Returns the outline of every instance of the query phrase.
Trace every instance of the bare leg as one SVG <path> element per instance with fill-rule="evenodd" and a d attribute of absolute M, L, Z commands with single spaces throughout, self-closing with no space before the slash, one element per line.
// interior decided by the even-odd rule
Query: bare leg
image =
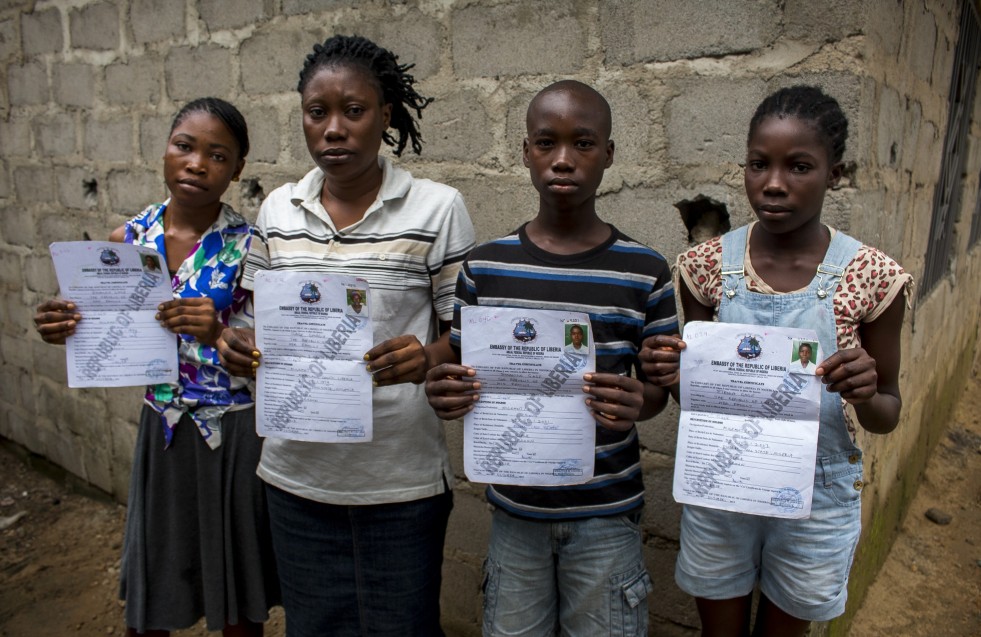
<path fill-rule="evenodd" d="M 757 610 L 756 620 L 753 632 L 753 637 L 803 637 L 811 622 L 794 617 L 780 609 L 768 599 L 765 595 L 761 594 Z"/>
<path fill-rule="evenodd" d="M 256 623 L 244 620 L 237 624 L 226 624 L 222 631 L 223 637 L 263 637 L 264 631 L 264 625 L 261 623 Z"/>
<path fill-rule="evenodd" d="M 711 600 L 703 598 L 696 598 L 696 603 L 702 626 L 701 637 L 749 637 L 750 633 L 749 628 L 752 604 L 752 594 L 743 597 L 721 600 Z"/>

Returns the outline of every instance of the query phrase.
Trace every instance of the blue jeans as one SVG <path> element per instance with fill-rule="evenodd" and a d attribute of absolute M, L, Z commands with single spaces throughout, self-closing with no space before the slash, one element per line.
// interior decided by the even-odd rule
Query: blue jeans
<path fill-rule="evenodd" d="M 639 526 L 629 515 L 551 522 L 524 520 L 495 509 L 493 516 L 490 544 L 485 570 L 483 635 L 490 636 L 544 637 L 558 634 L 571 637 L 624 636 L 647 636 L 647 596 L 653 588 L 645 568 Z"/>
<path fill-rule="evenodd" d="M 416 501 L 364 506 L 344 506 L 321 503 L 296 496 L 266 484 L 274 551 L 282 589 L 287 637 L 396 636 L 441 637 L 439 602 L 443 546 L 448 517 L 452 506 L 452 492 Z"/>

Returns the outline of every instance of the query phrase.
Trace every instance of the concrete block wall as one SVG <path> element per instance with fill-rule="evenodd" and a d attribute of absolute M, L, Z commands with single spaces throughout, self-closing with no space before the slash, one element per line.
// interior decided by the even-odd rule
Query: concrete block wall
<path fill-rule="evenodd" d="M 702 194 L 726 205 L 733 227 L 751 219 L 742 189 L 741 166 L 748 122 L 754 108 L 769 91 L 798 82 L 818 83 L 838 97 L 851 119 L 847 180 L 827 198 L 826 220 L 898 258 L 916 276 L 922 272 L 947 115 L 947 99 L 960 5 L 956 0 L 829 0 L 825 2 L 762 0 L 633 0 L 542 3 L 525 0 L 8 0 L 0 2 L 0 431 L 121 499 L 125 498 L 140 390 L 67 390 L 63 350 L 40 342 L 32 329 L 33 306 L 58 292 L 46 251 L 50 241 L 104 237 L 127 218 L 165 196 L 160 161 L 171 117 L 184 102 L 212 94 L 238 104 L 249 121 L 254 146 L 241 180 L 228 201 L 253 218 L 264 195 L 311 168 L 300 128 L 296 76 L 311 45 L 334 33 L 366 34 L 413 64 L 420 91 L 437 99 L 423 115 L 424 153 L 401 160 L 415 174 L 452 184 L 463 192 L 481 240 L 498 237 L 534 215 L 536 198 L 520 160 L 525 108 L 532 94 L 553 80 L 570 77 L 591 83 L 607 96 L 613 107 L 617 157 L 601 188 L 600 214 L 671 258 L 688 246 L 688 232 L 674 204 Z M 981 123 L 977 106 L 952 273 L 910 313 L 903 336 L 905 417 L 899 431 L 888 437 L 868 438 L 867 547 L 855 567 L 851 610 L 892 538 L 888 526 L 901 512 L 939 426 L 935 401 L 955 396 L 963 366 L 977 347 L 980 252 L 965 245 L 981 167 Z M 651 607 L 652 635 L 693 635 L 698 621 L 692 602 L 673 585 L 680 510 L 670 496 L 677 410 L 640 425 L 648 499 L 643 522 L 648 563 L 657 586 Z M 486 547 L 488 518 L 479 487 L 462 479 L 460 423 L 446 424 L 460 480 L 446 548 L 444 603 L 446 627 L 455 635 L 479 634 L 481 562 Z M 887 512 L 885 528 L 870 517 L 872 509 Z M 820 631 L 842 631 L 848 618 Z"/>

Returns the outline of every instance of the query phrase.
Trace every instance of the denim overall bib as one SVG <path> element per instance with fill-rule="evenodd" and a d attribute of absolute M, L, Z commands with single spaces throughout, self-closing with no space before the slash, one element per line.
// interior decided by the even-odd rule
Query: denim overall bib
<path fill-rule="evenodd" d="M 758 579 L 762 592 L 783 610 L 801 619 L 824 621 L 844 612 L 848 574 L 860 531 L 860 491 L 862 487 L 862 458 L 847 429 L 840 395 L 822 387 L 818 443 L 811 517 L 803 520 L 779 519 L 686 506 L 682 526 L 682 549 L 675 572 L 680 588 L 693 595 L 713 599 L 727 599 L 749 595 Z M 819 363 L 837 351 L 833 297 L 846 266 L 853 260 L 861 243 L 838 231 L 808 288 L 792 293 L 766 294 L 750 291 L 746 286 L 744 262 L 749 225 L 722 236 L 722 291 L 719 310 L 719 322 L 807 328 L 817 331 L 819 346 L 814 362 Z"/>

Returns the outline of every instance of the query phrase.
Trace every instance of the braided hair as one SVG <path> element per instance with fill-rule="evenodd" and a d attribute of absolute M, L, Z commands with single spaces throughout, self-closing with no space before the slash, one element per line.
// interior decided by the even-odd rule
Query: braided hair
<path fill-rule="evenodd" d="M 239 147 L 239 159 L 244 159 L 248 154 L 250 147 L 248 129 L 245 119 L 239 110 L 228 102 L 219 98 L 207 97 L 193 100 L 184 106 L 176 115 L 171 125 L 170 134 L 192 113 L 202 112 L 213 116 L 221 121 L 236 140 Z"/>
<path fill-rule="evenodd" d="M 363 37 L 336 35 L 313 47 L 313 52 L 307 55 L 302 69 L 299 74 L 298 92 L 302 93 L 314 74 L 320 69 L 341 66 L 352 66 L 363 70 L 377 89 L 383 104 L 392 104 L 390 127 L 397 131 L 397 139 L 385 131 L 382 138 L 387 145 L 395 147 L 394 154 L 399 157 L 410 140 L 413 152 L 420 154 L 423 140 L 416 120 L 409 110 L 414 110 L 417 117 L 421 117 L 422 110 L 434 100 L 418 94 L 414 88 L 415 78 L 406 72 L 415 65 L 411 64 L 400 65 L 396 55 Z"/>
<path fill-rule="evenodd" d="M 848 121 L 837 101 L 819 88 L 813 86 L 799 85 L 781 89 L 767 97 L 758 107 L 751 121 L 748 138 L 752 137 L 758 126 L 765 118 L 773 116 L 780 118 L 795 117 L 813 124 L 826 147 L 833 164 L 841 163 L 845 150 L 848 128 Z"/>

